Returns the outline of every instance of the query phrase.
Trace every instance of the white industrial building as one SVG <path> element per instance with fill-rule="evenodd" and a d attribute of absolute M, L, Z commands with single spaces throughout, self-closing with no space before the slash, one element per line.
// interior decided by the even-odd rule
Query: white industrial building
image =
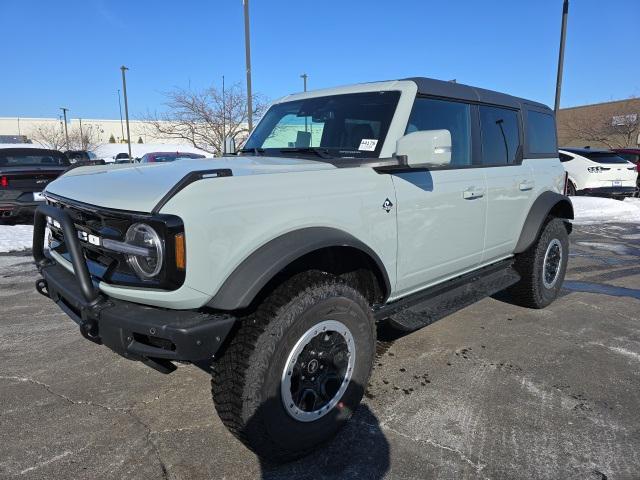
<path fill-rule="evenodd" d="M 64 126 L 64 121 L 57 118 L 0 117 L 0 137 L 25 137 L 29 140 L 39 126 L 58 126 L 63 132 Z M 84 129 L 90 128 L 96 135 L 97 143 L 108 143 L 112 136 L 116 143 L 120 143 L 126 139 L 126 126 L 125 121 L 105 119 L 74 119 L 68 119 L 67 125 L 68 129 L 78 129 L 81 121 Z M 145 122 L 134 120 L 129 121 L 132 145 L 142 139 L 142 143 L 167 144 L 189 144 L 185 140 L 170 138 L 165 138 L 154 136 Z"/>

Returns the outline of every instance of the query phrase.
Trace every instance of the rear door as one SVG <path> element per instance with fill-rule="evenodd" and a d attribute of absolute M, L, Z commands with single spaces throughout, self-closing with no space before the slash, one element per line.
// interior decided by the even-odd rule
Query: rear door
<path fill-rule="evenodd" d="M 530 164 L 522 162 L 523 142 L 522 124 L 519 110 L 479 104 L 478 109 L 481 130 L 482 162 L 487 181 L 487 199 L 488 203 L 485 246 L 484 250 L 483 263 L 504 257 L 512 253 L 521 231 L 522 223 L 533 201 L 532 197 L 535 190 L 533 170 Z"/>
<path fill-rule="evenodd" d="M 487 206 L 485 178 L 483 169 L 474 164 L 476 145 L 473 138 L 477 131 L 473 126 L 472 106 L 462 102 L 429 98 L 417 98 L 407 126 L 407 133 L 424 130 L 449 129 L 452 141 L 451 164 L 443 169 L 414 169 L 392 175 L 396 191 L 398 234 L 397 294 L 404 295 L 423 288 L 477 266 L 482 257 Z"/>

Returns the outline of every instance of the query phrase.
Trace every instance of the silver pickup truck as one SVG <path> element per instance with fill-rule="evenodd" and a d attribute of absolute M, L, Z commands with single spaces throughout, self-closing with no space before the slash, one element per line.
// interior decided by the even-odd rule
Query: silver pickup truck
<path fill-rule="evenodd" d="M 422 77 L 341 87 L 287 96 L 272 104 L 241 150 L 223 158 L 187 160 L 163 164 L 86 167 L 73 170 L 46 187 L 47 203 L 36 211 L 33 252 L 42 277 L 35 286 L 79 324 L 82 336 L 123 356 L 169 374 L 177 361 L 190 362 L 211 372 L 213 400 L 220 417 L 231 432 L 262 457 L 283 462 L 303 455 L 330 438 L 351 416 L 362 398 L 373 365 L 377 322 L 385 321 L 410 332 L 489 295 L 508 288 L 515 303 L 541 309 L 555 300 L 565 276 L 573 206 L 564 193 L 567 178 L 558 157 L 554 113 L 542 104 L 469 86 Z"/>

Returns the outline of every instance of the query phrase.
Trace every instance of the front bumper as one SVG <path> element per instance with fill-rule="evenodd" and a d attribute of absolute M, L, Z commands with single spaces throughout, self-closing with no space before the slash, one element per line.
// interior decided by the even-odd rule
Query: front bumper
<path fill-rule="evenodd" d="M 35 211 L 33 254 L 43 278 L 36 283 L 37 290 L 54 301 L 65 313 L 79 325 L 81 334 L 93 342 L 104 345 L 126 358 L 142 362 L 164 373 L 168 373 L 176 369 L 171 361 L 186 361 L 196 363 L 210 361 L 218 351 L 235 322 L 235 316 L 196 310 L 174 310 L 155 307 L 109 298 L 96 288 L 89 274 L 73 224 L 68 214 L 61 209 L 45 204 Z M 71 273 L 46 256 L 43 247 L 47 215 L 61 222 L 75 274 Z"/>

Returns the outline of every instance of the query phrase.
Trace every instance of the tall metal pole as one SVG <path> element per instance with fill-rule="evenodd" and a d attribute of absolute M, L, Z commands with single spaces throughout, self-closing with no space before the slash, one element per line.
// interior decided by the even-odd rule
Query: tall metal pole
<path fill-rule="evenodd" d="M 63 111 L 64 121 L 64 125 L 65 135 L 66 145 L 67 151 L 69 148 L 69 139 L 68 135 L 67 118 L 66 113 L 68 110 L 68 108 L 62 107 L 59 108 Z"/>
<path fill-rule="evenodd" d="M 557 116 L 560 104 L 561 91 L 563 74 L 564 58 L 566 35 L 567 20 L 569 7 L 569 0 L 564 0 L 563 5 L 562 18 L 561 31 L 560 46 L 558 62 L 557 76 L 554 111 Z"/>
<path fill-rule="evenodd" d="M 227 154 L 226 147 L 226 122 L 225 118 L 226 114 L 226 107 L 225 84 L 225 77 L 223 74 L 222 79 L 222 150 L 223 154 Z"/>
<path fill-rule="evenodd" d="M 118 89 L 117 92 L 118 92 L 119 108 L 120 117 L 121 129 L 121 139 L 124 139 L 124 127 L 123 122 L 122 109 L 120 93 L 120 89 Z"/>
<path fill-rule="evenodd" d="M 307 90 L 307 81 L 308 75 L 305 73 L 299 76 L 303 79 L 303 91 L 306 92 Z M 306 116 L 305 117 L 305 132 L 309 131 L 308 130 L 308 120 Z"/>
<path fill-rule="evenodd" d="M 120 67 L 122 72 L 123 91 L 125 107 L 125 115 L 127 134 L 127 139 L 129 159 L 132 159 L 131 151 L 130 134 L 129 118 L 128 111 L 128 101 L 126 85 L 125 72 L 128 68 L 123 65 Z"/>
<path fill-rule="evenodd" d="M 80 136 L 81 148 L 82 150 L 86 150 L 85 144 L 85 140 L 83 135 L 82 124 L 82 120 L 83 119 L 79 118 L 79 124 Z"/>
<path fill-rule="evenodd" d="M 243 0 L 244 12 L 245 45 L 247 88 L 247 100 L 248 128 L 251 133 L 253 127 L 253 119 L 252 117 L 253 113 L 252 98 L 251 75 L 250 39 L 249 10 L 249 0 Z"/>

